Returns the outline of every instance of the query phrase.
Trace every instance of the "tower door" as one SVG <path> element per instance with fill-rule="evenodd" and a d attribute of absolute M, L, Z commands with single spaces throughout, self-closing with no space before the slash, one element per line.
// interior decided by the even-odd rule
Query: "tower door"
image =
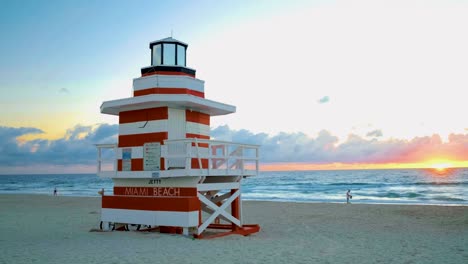
<path fill-rule="evenodd" d="M 168 140 L 175 139 L 186 139 L 186 119 L 185 110 L 181 109 L 177 109 L 169 108 L 168 111 Z M 171 143 L 168 147 L 168 151 L 170 155 L 184 155 L 186 150 L 184 143 Z M 185 168 L 185 158 L 181 157 L 182 158 L 172 158 L 168 160 L 168 168 Z"/>

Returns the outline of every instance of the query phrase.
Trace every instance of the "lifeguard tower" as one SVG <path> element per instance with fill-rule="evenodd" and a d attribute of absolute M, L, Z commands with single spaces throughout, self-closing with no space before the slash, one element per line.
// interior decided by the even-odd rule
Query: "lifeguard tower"
<path fill-rule="evenodd" d="M 196 70 L 186 67 L 187 44 L 170 37 L 149 43 L 151 54 L 151 66 L 142 68 L 141 77 L 133 79 L 133 97 L 103 102 L 100 109 L 101 113 L 119 116 L 118 144 L 98 144 L 97 174 L 101 177 L 113 179 L 113 195 L 102 195 L 101 229 L 149 229 L 194 236 L 199 238 L 235 234 L 248 235 L 259 231 L 259 225 L 247 225 L 243 223 L 241 191 L 241 182 L 243 178 L 257 175 L 259 166 L 259 145 L 210 140 L 210 117 L 235 113 L 235 106 L 205 99 L 204 81 L 196 78 Z"/>

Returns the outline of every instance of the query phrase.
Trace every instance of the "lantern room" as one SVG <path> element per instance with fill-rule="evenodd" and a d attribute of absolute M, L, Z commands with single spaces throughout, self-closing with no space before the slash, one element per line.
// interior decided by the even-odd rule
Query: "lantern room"
<path fill-rule="evenodd" d="M 186 67 L 186 52 L 188 45 L 184 43 L 170 37 L 161 40 L 150 42 L 149 46 L 151 50 L 151 66 L 160 66 L 164 65 L 169 66 L 177 66 Z"/>
<path fill-rule="evenodd" d="M 152 73 L 157 72 L 175 72 L 184 73 L 189 75 L 195 78 L 195 70 L 187 67 L 187 52 L 188 44 L 175 39 L 170 37 L 159 40 L 149 43 L 149 47 L 151 51 L 151 61 L 150 66 L 142 68 L 141 71 L 142 77 Z"/>

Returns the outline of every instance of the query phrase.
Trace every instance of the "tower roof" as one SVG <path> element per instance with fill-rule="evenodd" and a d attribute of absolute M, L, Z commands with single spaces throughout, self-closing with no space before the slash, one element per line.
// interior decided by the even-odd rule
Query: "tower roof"
<path fill-rule="evenodd" d="M 149 46 L 151 50 L 152 46 L 157 44 L 164 43 L 176 43 L 181 45 L 187 48 L 188 46 L 188 44 L 178 40 L 171 37 L 166 37 L 168 38 L 165 38 L 151 42 L 150 42 Z"/>
<path fill-rule="evenodd" d="M 236 112 L 236 107 L 231 105 L 225 104 L 218 102 L 195 96 L 182 94 L 173 95 L 163 94 L 149 94 L 151 95 L 139 96 L 103 102 L 101 106 L 101 113 L 115 115 L 119 115 L 120 112 L 152 108 L 161 107 L 167 107 L 192 110 L 204 113 L 213 116 L 225 115 Z"/>

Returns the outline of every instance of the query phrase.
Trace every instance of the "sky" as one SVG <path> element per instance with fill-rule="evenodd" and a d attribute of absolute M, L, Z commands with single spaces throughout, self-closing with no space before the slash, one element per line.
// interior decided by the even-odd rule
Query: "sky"
<path fill-rule="evenodd" d="M 261 161 L 263 170 L 393 168 L 443 165 L 468 167 L 468 108 L 466 103 L 468 92 L 468 33 L 468 1 L 443 0 L 367 1 L 141 1 L 16 1 L 0 0 L 0 9 L 0 174 L 17 173 L 93 173 L 96 166 L 96 143 L 113 143 L 117 141 L 118 117 L 100 114 L 101 102 L 132 96 L 132 80 L 140 76 L 140 69 L 150 65 L 149 42 L 171 36 L 189 44 L 187 52 L 187 66 L 197 70 L 197 78 L 205 80 L 205 98 L 236 106 L 236 113 L 211 118 L 212 138 L 261 145 Z"/>

